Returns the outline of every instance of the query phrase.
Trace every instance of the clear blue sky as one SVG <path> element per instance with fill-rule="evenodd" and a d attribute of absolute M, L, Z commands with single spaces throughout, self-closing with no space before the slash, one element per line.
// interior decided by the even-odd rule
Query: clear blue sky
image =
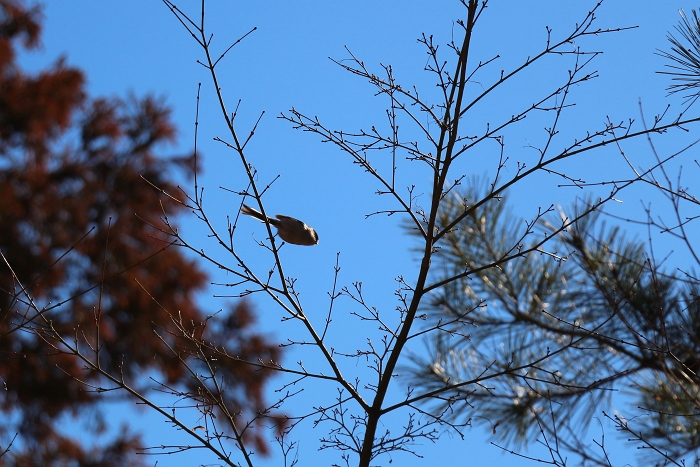
<path fill-rule="evenodd" d="M 381 63 L 394 65 L 396 78 L 405 86 L 417 84 L 426 94 L 432 92 L 432 77 L 422 71 L 427 55 L 416 39 L 424 32 L 444 45 L 462 8 L 457 0 L 415 1 L 411 0 L 371 1 L 240 2 L 209 0 L 207 7 L 209 31 L 214 34 L 213 49 L 221 51 L 253 27 L 259 28 L 228 54 L 217 71 L 230 111 L 242 99 L 237 122 L 240 136 L 245 136 L 262 111 L 266 111 L 247 154 L 259 172 L 261 185 L 281 174 L 266 199 L 267 210 L 300 217 L 319 231 L 320 244 L 314 248 L 284 247 L 283 256 L 289 275 L 295 276 L 308 314 L 321 322 L 325 315 L 337 251 L 341 253 L 341 283 L 363 282 L 366 299 L 389 315 L 395 308 L 395 277 L 413 278 L 418 267 L 397 216 L 365 218 L 365 214 L 392 206 L 389 200 L 375 196 L 376 183 L 335 148 L 296 130 L 276 116 L 293 106 L 306 114 L 319 116 L 329 127 L 348 131 L 385 125 L 384 100 L 375 98 L 370 85 L 340 69 L 327 58 L 347 58 L 346 46 L 379 74 Z M 21 58 L 27 68 L 37 70 L 61 57 L 85 71 L 91 96 L 153 93 L 167 99 L 180 132 L 176 146 L 166 149 L 176 154 L 192 150 L 197 82 L 203 82 L 199 144 L 203 154 L 205 197 L 209 215 L 223 232 L 227 213 L 234 215 L 240 199 L 218 188 L 241 189 L 246 185 L 237 157 L 212 138 L 227 138 L 208 76 L 196 60 L 202 58 L 201 50 L 161 2 L 137 0 L 110 2 L 53 0 L 45 3 L 44 50 Z M 695 4 L 666 0 L 607 0 L 599 10 L 598 28 L 640 26 L 634 30 L 592 38 L 581 45 L 605 52 L 593 65 L 601 77 L 575 90 L 576 114 L 562 126 L 571 132 L 600 128 L 608 115 L 615 121 L 639 117 L 638 99 L 650 115 L 663 110 L 668 79 L 655 73 L 665 62 L 654 54 L 655 48 L 668 48 L 665 34 L 679 22 L 678 8 L 691 9 Z M 485 87 L 503 69 L 508 70 L 542 49 L 549 25 L 555 38 L 566 34 L 596 2 L 582 1 L 541 0 L 534 2 L 493 0 L 480 22 L 474 42 L 472 60 L 486 60 L 498 54 L 502 57 L 472 84 Z M 464 442 L 445 436 L 436 444 L 417 448 L 424 460 L 395 455 L 397 465 L 473 464 L 492 465 L 534 465 L 502 453 L 488 444 L 492 438 L 480 428 L 474 428 Z M 473 123 L 476 134 L 486 122 L 516 113 L 519 104 L 530 102 L 571 66 L 568 57 L 549 60 L 544 67 L 528 72 L 476 111 Z M 513 194 L 515 206 L 525 217 L 552 203 L 568 204 L 580 192 L 556 187 L 560 180 L 538 179 Z M 353 304 L 345 301 L 336 313 L 332 335 L 337 349 L 350 353 L 365 344 L 364 329 L 349 316 Z M 573 162 L 564 169 L 593 181 L 625 173 L 613 149 L 598 153 L 596 158 Z M 340 460 L 334 453 L 318 452 L 318 438 L 325 433 L 324 426 L 294 431 L 301 440 L 300 465 L 326 465 Z M 270 265 L 249 236 L 263 237 L 261 224 L 243 219 L 236 234 L 240 250 L 263 271 Z M 542 139 L 542 125 L 535 121 L 506 139 L 513 161 L 531 156 L 526 146 Z M 290 330 L 280 323 L 281 314 L 269 301 L 256 300 L 263 328 L 280 341 Z M 147 444 L 169 444 L 173 430 L 154 417 L 141 412 Z M 180 219 L 181 227 L 191 240 L 215 255 L 215 245 L 206 241 L 196 219 Z M 399 174 L 400 185 L 417 184 L 425 205 L 427 174 L 409 166 Z M 629 192 L 619 213 L 639 216 L 639 192 Z M 641 166 L 651 160 L 647 145 L 625 147 Z M 216 462 L 212 459 L 157 457 L 158 465 L 176 465 L 187 462 Z M 184 0 L 175 4 L 197 18 L 200 1 Z M 214 289 L 204 302 L 214 311 L 223 305 L 211 293 L 229 293 Z M 362 371 L 363 361 L 345 362 L 349 374 Z M 613 460 L 615 466 L 630 460 L 631 449 Z M 465 173 L 486 171 L 477 161 Z M 278 458 L 260 461 L 259 465 L 281 465 Z M 213 281 L 226 281 L 212 269 Z M 608 426 L 607 440 L 614 438 L 613 429 Z M 669 151 L 681 143 L 669 144 Z"/>

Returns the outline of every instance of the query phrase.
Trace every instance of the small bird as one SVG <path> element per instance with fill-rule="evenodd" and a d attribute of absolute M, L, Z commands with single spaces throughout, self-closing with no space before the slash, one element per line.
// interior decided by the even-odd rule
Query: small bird
<path fill-rule="evenodd" d="M 311 246 L 318 244 L 319 238 L 315 230 L 299 220 L 294 218 L 277 214 L 275 219 L 267 217 L 258 211 L 244 204 L 240 213 L 251 216 L 263 222 L 266 222 L 277 228 L 278 234 L 281 239 L 288 243 L 299 245 Z"/>

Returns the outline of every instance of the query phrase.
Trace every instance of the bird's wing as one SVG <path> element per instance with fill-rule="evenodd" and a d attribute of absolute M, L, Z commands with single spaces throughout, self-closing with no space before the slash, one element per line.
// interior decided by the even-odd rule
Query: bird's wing
<path fill-rule="evenodd" d="M 306 224 L 302 221 L 298 219 L 288 216 L 278 214 L 274 216 L 277 217 L 275 218 L 282 220 L 286 219 L 289 220 L 294 221 L 303 226 L 306 226 Z"/>

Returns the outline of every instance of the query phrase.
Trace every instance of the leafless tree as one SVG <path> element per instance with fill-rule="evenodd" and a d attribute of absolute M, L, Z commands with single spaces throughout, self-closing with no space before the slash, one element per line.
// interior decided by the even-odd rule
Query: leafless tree
<path fill-rule="evenodd" d="M 592 66 L 599 52 L 585 49 L 586 40 L 627 29 L 601 29 L 594 26 L 598 4 L 563 37 L 549 32 L 541 50 L 479 89 L 469 84 L 497 60 L 475 61 L 472 40 L 488 2 L 464 1 L 464 16 L 456 21 L 455 33 L 444 54 L 429 34 L 419 38 L 429 58 L 424 70 L 433 76 L 440 97 L 429 101 L 417 87 L 399 83 L 390 64 L 374 69 L 347 49 L 347 58 L 334 61 L 339 67 L 369 82 L 377 96 L 387 100 L 386 120 L 371 125 L 369 130 L 338 131 L 295 108 L 280 115 L 295 127 L 337 147 L 379 184 L 378 195 L 391 197 L 393 206 L 367 215 L 401 215 L 419 240 L 419 268 L 415 277 L 398 276 L 396 313 L 381 313 L 364 299 L 361 282 L 346 287 L 339 284 L 340 261 L 336 265 L 328 310 L 320 320 L 306 310 L 296 288 L 297 280 L 286 275 L 272 221 L 266 223 L 268 238 L 258 244 L 269 253 L 272 267 L 250 262 L 237 250 L 234 241 L 235 221 L 230 221 L 225 236 L 218 233 L 206 214 L 200 188 L 196 181 L 188 203 L 229 257 L 227 262 L 205 253 L 166 221 L 163 232 L 237 278 L 227 285 L 240 295 L 265 294 L 280 307 L 289 323 L 299 323 L 306 334 L 300 337 L 290 330 L 288 346 L 310 346 L 315 354 L 312 369 L 303 364 L 285 367 L 275 362 L 248 362 L 286 375 L 279 407 L 301 387 L 334 387 L 332 400 L 317 403 L 301 414 L 289 414 L 288 424 L 278 440 L 287 454 L 294 443 L 295 428 L 304 422 L 327 427 L 320 439 L 321 448 L 338 450 L 344 462 L 367 466 L 385 454 L 402 451 L 419 455 L 414 445 L 422 440 L 435 441 L 445 429 L 460 433 L 477 417 L 490 420 L 494 431 L 507 426 L 503 401 L 518 397 L 522 416 L 513 433 L 530 434 L 533 427 L 555 435 L 580 405 L 605 398 L 612 382 L 655 360 L 660 348 L 651 347 L 640 327 L 644 322 L 624 322 L 625 293 L 660 290 L 659 278 L 631 251 L 629 263 L 614 265 L 608 245 L 615 245 L 616 231 L 610 232 L 596 251 L 585 240 L 598 212 L 630 185 L 652 181 L 666 160 L 632 177 L 603 179 L 590 183 L 565 173 L 567 161 L 607 147 L 621 148 L 627 140 L 682 131 L 699 119 L 665 110 L 649 125 L 608 121 L 596 128 L 559 133 L 573 115 L 574 89 L 598 77 Z M 241 138 L 220 87 L 217 66 L 235 44 L 215 56 L 204 23 L 204 4 L 201 17 L 193 19 L 168 0 L 171 11 L 199 44 L 230 134 L 220 140 L 239 158 L 248 186 L 233 190 L 267 217 L 264 195 L 270 184 L 261 187 L 246 154 L 246 147 L 255 132 L 255 126 Z M 532 101 L 496 123 L 473 124 L 477 104 L 497 98 L 500 88 L 552 56 L 568 58 L 568 73 L 554 89 L 534 90 Z M 554 220 L 555 200 L 520 224 L 499 217 L 507 189 L 541 181 L 541 177 L 591 190 L 588 198 Z M 347 305 L 367 331 L 367 346 L 351 352 L 340 352 L 326 337 L 335 312 Z M 416 386 L 395 378 L 400 362 L 408 362 L 412 342 L 435 341 L 440 358 L 420 367 L 434 377 L 433 383 Z M 513 160 L 504 136 L 527 117 L 548 120 L 542 140 L 531 148 L 536 155 Z M 627 287 L 590 291 L 582 284 L 570 297 L 554 279 L 579 274 L 574 269 L 587 272 L 588 281 L 619 279 Z M 417 204 L 417 181 L 405 188 L 398 185 L 396 175 L 414 165 L 430 178 L 428 206 Z M 468 159 L 476 155 L 491 162 L 487 181 L 464 191 L 460 185 L 469 174 Z M 593 301 L 608 314 L 596 321 L 582 320 L 577 300 Z M 374 373 L 347 379 L 343 366 L 362 358 Z M 450 268 L 445 267 L 444 255 L 466 239 L 470 253 L 450 258 Z M 446 343 L 455 338 L 469 342 L 469 353 L 454 354 Z M 540 331 L 518 341 L 516 328 L 531 329 L 535 322 Z M 216 358 L 230 358 L 224 349 L 201 341 Z M 564 463 L 558 444 L 549 444 L 553 463 Z M 253 466 L 242 439 L 236 435 L 240 456 Z M 549 405 L 554 424 L 545 423 L 540 401 Z M 377 160 L 392 160 L 387 171 L 377 169 Z M 435 316 L 435 306 L 449 308 L 450 314 Z M 513 279 L 511 275 L 537 278 L 537 283 Z M 603 185 L 610 188 L 602 196 L 591 188 Z M 511 314 L 501 312 L 490 309 L 497 303 Z M 603 377 L 589 373 L 591 367 L 599 368 Z M 564 411 L 551 411 L 567 399 Z M 562 447 L 576 450 L 575 440 Z M 488 324 L 482 334 L 475 324 Z M 208 398 L 218 400 L 221 396 L 214 391 Z M 447 373 L 457 365 L 462 373 Z M 574 357 L 578 366 L 565 366 Z M 608 351 L 609 358 L 598 361 Z"/>

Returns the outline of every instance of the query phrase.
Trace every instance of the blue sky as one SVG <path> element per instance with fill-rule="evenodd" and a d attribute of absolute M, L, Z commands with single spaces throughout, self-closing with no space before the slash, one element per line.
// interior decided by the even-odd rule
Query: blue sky
<path fill-rule="evenodd" d="M 379 74 L 380 63 L 393 65 L 397 79 L 405 85 L 416 84 L 426 96 L 433 92 L 432 77 L 422 70 L 428 56 L 416 39 L 424 32 L 442 44 L 449 40 L 462 6 L 457 0 L 413 1 L 383 1 L 229 2 L 207 1 L 208 30 L 214 34 L 213 49 L 220 51 L 254 27 L 258 28 L 224 58 L 217 73 L 230 111 L 241 98 L 237 127 L 244 138 L 263 110 L 265 114 L 248 149 L 249 160 L 256 166 L 262 186 L 280 174 L 265 200 L 268 211 L 300 217 L 319 232 L 321 244 L 312 248 L 283 248 L 287 274 L 296 277 L 309 316 L 324 320 L 336 257 L 340 251 L 342 285 L 362 280 L 366 299 L 388 314 L 395 309 L 396 276 L 413 277 L 418 266 L 398 216 L 365 218 L 365 214 L 391 206 L 390 200 L 375 196 L 376 183 L 335 148 L 275 117 L 291 108 L 319 117 L 330 127 L 348 131 L 385 125 L 385 101 L 375 97 L 370 85 L 340 69 L 328 57 L 347 59 L 346 46 Z M 195 61 L 202 58 L 201 50 L 161 2 L 136 0 L 109 2 L 52 0 L 45 2 L 45 28 L 42 51 L 21 56 L 22 65 L 35 71 L 62 57 L 86 72 L 90 95 L 154 94 L 168 99 L 179 133 L 176 145 L 164 151 L 179 154 L 192 150 L 197 83 L 203 82 L 199 140 L 204 166 L 205 205 L 217 228 L 224 231 L 227 213 L 235 217 L 239 197 L 218 188 L 243 189 L 246 183 L 237 157 L 212 138 L 228 139 L 206 71 Z M 575 89 L 576 110 L 562 128 L 574 135 L 579 130 L 599 128 L 608 116 L 615 121 L 639 117 L 640 98 L 648 115 L 662 111 L 667 101 L 679 105 L 679 97 L 666 98 L 667 77 L 655 73 L 665 64 L 653 51 L 667 47 L 666 35 L 679 21 L 678 9 L 695 6 L 684 2 L 607 0 L 598 11 L 598 28 L 640 26 L 632 30 L 589 38 L 580 46 L 603 53 L 592 65 L 600 77 Z M 556 38 L 566 34 L 596 2 L 545 0 L 533 2 L 491 2 L 478 27 L 473 46 L 475 61 L 501 57 L 474 79 L 473 90 L 484 88 L 504 69 L 509 70 L 543 48 L 548 25 Z M 570 57 L 554 57 L 539 68 L 529 70 L 493 98 L 475 109 L 475 119 L 466 121 L 478 132 L 485 124 L 516 112 L 571 68 Z M 435 445 L 419 448 L 425 466 L 463 458 L 492 465 L 533 465 L 489 446 L 489 433 L 475 427 L 464 442 L 445 436 Z M 517 187 L 510 200 L 523 216 L 532 216 L 538 207 L 554 203 L 569 204 L 579 193 L 576 189 L 556 187 L 560 180 L 541 178 Z M 613 147 L 589 158 L 570 162 L 564 169 L 592 181 L 622 176 L 626 170 Z M 349 316 L 353 304 L 345 302 L 336 315 L 331 337 L 338 348 L 350 352 L 365 344 L 365 329 Z M 271 264 L 251 239 L 264 236 L 262 224 L 244 218 L 237 229 L 238 249 L 264 272 Z M 542 123 L 536 120 L 506 138 L 512 159 L 525 160 L 532 155 L 527 146 L 543 139 Z M 316 451 L 324 426 L 294 432 L 302 438 L 300 456 L 303 466 L 340 460 L 334 453 Z M 281 322 L 280 311 L 261 297 L 256 302 L 264 330 L 279 339 L 298 331 Z M 173 430 L 152 416 L 139 411 L 148 444 L 163 444 Z M 194 218 L 178 221 L 187 237 L 213 255 L 219 254 Z M 417 184 L 427 204 L 426 173 L 404 163 L 399 174 L 399 185 Z M 615 212 L 628 216 L 640 216 L 639 200 L 649 193 L 629 190 Z M 652 159 L 646 144 L 626 145 L 625 150 L 642 167 Z M 186 0 L 174 2 L 193 17 L 198 17 L 199 1 Z M 489 172 L 478 157 L 461 169 L 468 174 Z M 230 292 L 212 289 L 203 302 L 214 312 L 223 303 L 210 295 Z M 678 149 L 686 139 L 658 140 L 664 151 Z M 346 362 L 348 373 L 363 374 L 364 362 Z M 185 459 L 161 457 L 158 465 L 176 465 Z M 260 460 L 260 465 L 281 465 L 278 458 Z M 395 463 L 413 462 L 413 458 L 396 455 Z M 226 278 L 211 270 L 214 282 L 226 282 Z M 674 245 L 660 243 L 661 251 L 674 250 Z M 617 466 L 629 459 L 620 453 Z M 607 440 L 614 437 L 610 426 Z"/>

